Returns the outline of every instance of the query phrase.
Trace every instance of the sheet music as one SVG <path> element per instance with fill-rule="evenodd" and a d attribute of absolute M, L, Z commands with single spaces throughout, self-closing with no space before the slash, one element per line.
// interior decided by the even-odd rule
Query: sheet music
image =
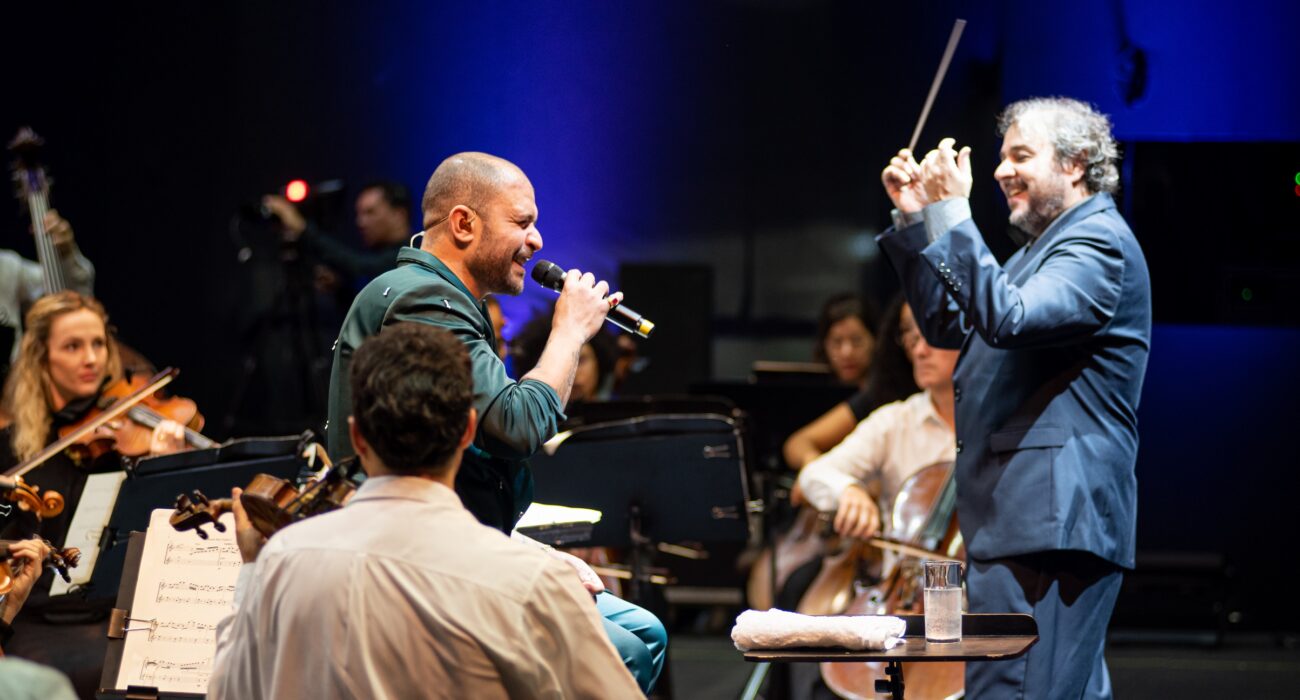
<path fill-rule="evenodd" d="M 90 581 L 97 560 L 102 532 L 108 523 L 121 485 L 126 476 L 126 472 L 110 472 L 89 475 L 70 524 L 64 546 L 80 548 L 81 554 L 79 565 L 69 570 L 71 582 L 66 582 L 59 576 L 55 576 L 50 591 L 50 596 L 64 595 L 73 586 L 82 585 Z"/>
<path fill-rule="evenodd" d="M 560 524 L 583 523 L 597 523 L 601 520 L 602 514 L 599 510 L 584 508 L 579 508 L 545 504 L 533 502 L 516 524 L 516 528 L 542 527 Z"/>
<path fill-rule="evenodd" d="M 139 685 L 157 687 L 160 691 L 206 693 L 215 651 L 215 631 L 217 623 L 231 612 L 236 581 L 242 561 L 234 537 L 233 515 L 222 515 L 225 533 L 208 527 L 209 539 L 201 539 L 193 532 L 177 532 L 169 524 L 170 509 L 153 510 L 148 528 L 127 628 L 135 630 L 126 634 L 117 688 Z"/>

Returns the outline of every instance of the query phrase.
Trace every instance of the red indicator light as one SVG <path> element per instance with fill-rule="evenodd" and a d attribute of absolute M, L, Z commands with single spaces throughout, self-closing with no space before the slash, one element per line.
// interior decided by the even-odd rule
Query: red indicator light
<path fill-rule="evenodd" d="M 302 202 L 307 196 L 309 189 L 307 183 L 302 180 L 293 180 L 286 185 L 285 192 L 286 199 L 293 203 Z"/>
<path fill-rule="evenodd" d="M 1295 188 L 1295 195 L 1300 198 L 1300 184 L 1297 184 Z"/>

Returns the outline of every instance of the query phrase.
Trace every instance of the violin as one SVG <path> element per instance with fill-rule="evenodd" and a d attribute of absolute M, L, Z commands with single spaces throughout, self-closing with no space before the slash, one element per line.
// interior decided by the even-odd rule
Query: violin
<path fill-rule="evenodd" d="M 327 465 L 320 475 L 302 488 L 296 488 L 286 480 L 266 474 L 256 474 L 240 495 L 240 501 L 255 529 L 268 538 L 291 523 L 343 507 L 357 488 L 354 478 L 358 463 L 354 457 L 332 466 L 325 457 Z M 219 522 L 221 515 L 232 510 L 233 502 L 230 498 L 210 499 L 198 489 L 188 494 L 179 494 L 169 523 L 177 531 L 193 530 L 203 540 L 210 536 L 202 528 L 208 524 L 220 532 L 225 532 L 225 525 Z"/>
<path fill-rule="evenodd" d="M 80 560 L 80 550 L 74 547 L 64 548 L 56 548 L 47 541 L 41 540 L 49 548 L 49 552 L 39 565 L 52 567 L 66 582 L 72 581 L 68 570 L 77 566 Z M 5 595 L 12 590 L 14 583 L 13 574 L 15 570 L 10 566 L 0 566 L 0 595 Z M 0 540 L 0 563 L 9 559 L 9 546 L 17 542 L 13 540 Z M 19 562 L 13 562 L 14 566 Z"/>
<path fill-rule="evenodd" d="M 198 432 L 204 426 L 204 418 L 198 411 L 194 401 L 178 396 L 164 396 L 156 391 L 145 393 L 139 401 L 126 409 L 123 420 L 111 420 L 99 428 L 74 441 L 65 451 L 77 466 L 94 464 L 110 453 L 126 457 L 141 457 L 149 453 L 153 430 L 164 420 L 171 420 L 184 426 L 186 444 L 197 449 L 216 447 L 217 443 Z M 137 374 L 108 384 L 101 392 L 95 404 L 82 419 L 59 429 L 59 437 L 63 438 L 76 432 L 111 408 L 119 401 L 127 398 L 146 387 L 150 381 L 142 375 Z"/>
<path fill-rule="evenodd" d="M 97 434 L 99 430 L 119 418 L 130 413 L 138 404 L 155 395 L 157 391 L 168 384 L 180 373 L 170 367 L 151 378 L 145 385 L 126 396 L 112 402 L 109 406 L 95 411 L 78 423 L 60 432 L 60 437 L 35 455 L 6 472 L 4 477 L 20 477 L 47 461 L 52 457 L 77 444 L 86 446 L 86 451 L 82 453 L 78 447 L 73 450 L 74 460 L 78 458 L 85 459 L 88 453 L 92 460 L 108 454 L 120 454 L 109 449 L 113 441 L 97 442 L 102 436 Z M 146 421 L 163 419 L 156 411 L 149 413 L 137 411 L 133 420 Z M 196 446 L 215 446 L 213 442 L 195 432 L 192 437 L 187 431 L 187 440 L 193 439 Z"/>

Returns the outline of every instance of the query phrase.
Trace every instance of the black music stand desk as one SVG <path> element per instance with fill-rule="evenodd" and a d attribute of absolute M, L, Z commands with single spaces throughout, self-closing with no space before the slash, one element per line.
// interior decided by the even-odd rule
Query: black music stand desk
<path fill-rule="evenodd" d="M 928 643 L 924 635 L 924 615 L 896 615 L 906 622 L 906 632 L 901 644 L 891 649 L 855 651 L 831 648 L 818 649 L 802 648 L 767 650 L 751 650 L 744 653 L 744 660 L 753 662 L 886 662 L 889 679 L 877 691 L 891 693 L 892 700 L 903 700 L 902 662 L 977 661 L 995 661 L 1016 658 L 1024 654 L 1038 639 L 1037 626 L 1033 616 L 1025 614 L 962 614 L 962 641 L 946 643 Z"/>

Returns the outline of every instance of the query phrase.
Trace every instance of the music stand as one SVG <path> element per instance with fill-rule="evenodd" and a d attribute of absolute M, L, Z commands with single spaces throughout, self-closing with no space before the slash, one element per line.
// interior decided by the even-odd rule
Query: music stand
<path fill-rule="evenodd" d="M 531 459 L 536 480 L 535 497 L 537 501 L 600 510 L 603 518 L 593 528 L 589 546 L 629 547 L 632 572 L 630 601 L 642 600 L 642 585 L 648 578 L 646 568 L 657 544 L 690 541 L 712 543 L 746 541 L 750 535 L 751 508 L 741 432 L 732 418 L 713 414 L 678 414 L 645 416 L 585 426 L 572 431 L 554 448 Z"/>
<path fill-rule="evenodd" d="M 299 438 L 253 439 L 256 444 L 230 450 L 224 448 L 189 452 L 141 461 L 122 484 L 112 514 L 101 538 L 100 554 L 89 585 L 96 596 L 116 596 L 126 555 L 126 542 L 131 531 L 146 531 L 153 509 L 172 508 L 178 495 L 198 490 L 213 498 L 228 496 L 233 487 L 244 487 L 256 474 L 263 473 L 291 480 L 298 476 L 305 463 L 298 448 Z M 205 453 L 209 461 L 204 464 L 194 464 L 196 453 Z M 278 450 L 278 455 L 243 458 L 246 454 L 265 453 Z M 224 454 L 239 461 L 216 462 Z"/>

